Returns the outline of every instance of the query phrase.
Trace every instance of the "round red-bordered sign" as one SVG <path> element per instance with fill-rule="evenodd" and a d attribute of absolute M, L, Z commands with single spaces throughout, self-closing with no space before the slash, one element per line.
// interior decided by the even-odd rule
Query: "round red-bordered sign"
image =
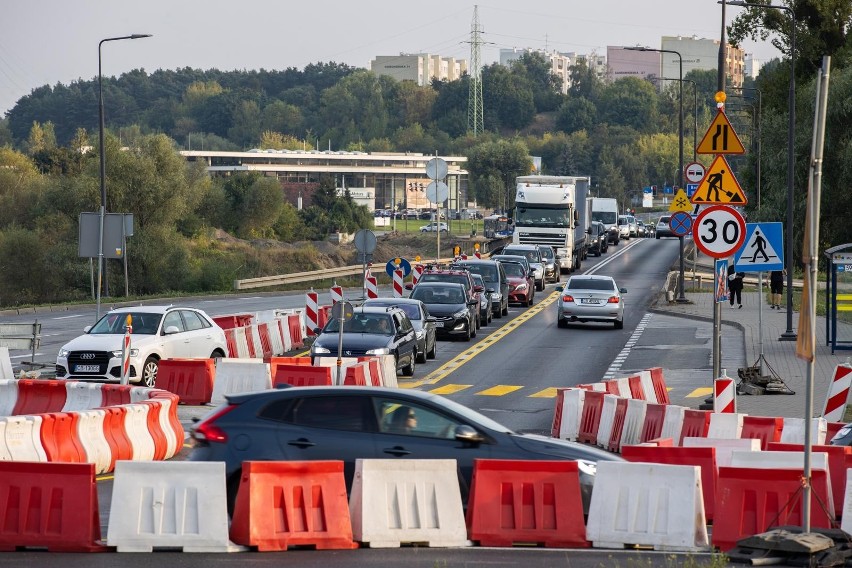
<path fill-rule="evenodd" d="M 693 184 L 697 184 L 701 182 L 706 173 L 706 169 L 703 164 L 696 162 L 688 163 L 684 169 L 684 173 L 686 181 Z"/>
<path fill-rule="evenodd" d="M 731 207 L 720 205 L 715 205 L 703 210 L 697 216 L 693 225 L 693 235 L 696 246 L 705 254 L 714 258 L 724 258 L 730 256 L 738 250 L 744 243 L 746 231 L 745 221 L 741 214 Z"/>

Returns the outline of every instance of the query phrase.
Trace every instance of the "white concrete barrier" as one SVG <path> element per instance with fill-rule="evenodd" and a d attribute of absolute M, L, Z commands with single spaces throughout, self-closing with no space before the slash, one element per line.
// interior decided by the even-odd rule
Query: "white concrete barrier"
<path fill-rule="evenodd" d="M 618 395 L 624 398 L 631 399 L 632 396 L 629 385 L 629 379 L 625 377 L 612 379 L 615 381 L 618 388 Z"/>
<path fill-rule="evenodd" d="M 78 421 L 77 425 L 78 435 L 86 455 L 87 462 L 95 463 L 96 474 L 109 472 L 112 465 L 112 451 L 106 438 L 104 420 L 107 412 L 103 410 L 94 409 L 78 412 Z"/>
<path fill-rule="evenodd" d="M 602 448 L 607 448 L 608 446 L 614 424 L 617 401 L 621 398 L 607 393 L 604 397 L 596 442 L 596 445 Z"/>
<path fill-rule="evenodd" d="M 650 371 L 649 370 L 639 371 L 640 380 L 647 403 L 659 404 Z"/>
<path fill-rule="evenodd" d="M 70 412 L 93 409 L 103 406 L 103 398 L 102 383 L 87 383 L 80 381 L 66 381 L 66 400 L 62 410 L 64 412 Z"/>
<path fill-rule="evenodd" d="M 456 547 L 471 546 L 467 533 L 459 486 L 456 460 L 403 459 L 373 460 L 358 459 L 349 502 L 354 540 L 367 544 L 372 548 L 385 548 L 398 547 L 403 543 L 417 543 L 435 547 Z"/>
<path fill-rule="evenodd" d="M 594 547 L 623 549 L 625 545 L 645 545 L 663 551 L 708 551 L 709 546 L 702 492 L 700 466 L 694 466 L 603 461 L 598 464 L 587 524 L 587 539 L 592 541 Z"/>
<path fill-rule="evenodd" d="M 627 408 L 619 448 L 628 445 L 638 445 L 641 441 L 641 436 L 647 410 L 647 401 L 639 399 L 629 399 L 627 403 Z"/>
<path fill-rule="evenodd" d="M 846 470 L 846 478 L 845 491 L 843 505 L 843 509 L 840 528 L 847 533 L 852 534 L 852 467 Z"/>
<path fill-rule="evenodd" d="M 671 438 L 674 446 L 679 446 L 685 413 L 686 407 L 675 405 L 666 405 L 664 420 L 660 438 Z"/>
<path fill-rule="evenodd" d="M 18 391 L 18 381 L 15 379 L 0 379 L 0 417 L 11 416 L 17 403 Z"/>
<path fill-rule="evenodd" d="M 340 377 L 338 379 L 336 370 L 337 364 L 337 357 L 324 356 L 315 358 L 314 363 L 315 366 L 328 367 L 332 368 L 332 380 L 334 385 L 342 385 L 346 375 L 347 368 L 358 364 L 359 362 L 357 357 L 341 357 Z"/>
<path fill-rule="evenodd" d="M 745 414 L 737 413 L 717 413 L 715 412 L 710 414 L 710 422 L 707 435 L 708 438 L 727 439 L 738 439 L 741 435 Z"/>
<path fill-rule="evenodd" d="M 11 416 L 3 418 L 5 422 L 5 444 L 12 461 L 48 462 L 47 455 L 41 440 L 41 433 L 42 417 L 38 415 L 30 416 Z"/>
<path fill-rule="evenodd" d="M 211 400 L 211 404 L 220 404 L 225 402 L 225 395 L 242 392 L 256 392 L 271 389 L 272 384 L 269 364 L 257 359 L 239 358 L 221 358 L 216 365 L 216 373 Z"/>
<path fill-rule="evenodd" d="M 563 396 L 563 404 L 561 418 L 561 422 L 559 427 L 558 438 L 572 441 L 576 441 L 578 437 L 585 397 L 585 390 L 577 388 L 573 388 L 564 391 Z"/>
<path fill-rule="evenodd" d="M 10 380 L 15 379 L 8 348 L 6 347 L 0 347 L 0 380 Z"/>
<path fill-rule="evenodd" d="M 186 552 L 232 552 L 246 549 L 230 543 L 225 486 L 225 462 L 140 462 L 120 460 L 116 464 L 107 537 L 107 545 L 117 547 L 118 552 L 153 552 L 155 548 L 179 548 Z"/>
<path fill-rule="evenodd" d="M 711 438 L 697 437 L 685 437 L 683 441 L 683 447 L 712 447 L 716 449 L 716 462 L 717 468 L 730 466 L 732 453 L 736 451 L 744 451 L 761 452 L 760 440 L 748 438 L 744 439 Z"/>
<path fill-rule="evenodd" d="M 786 418 L 785 416 L 780 441 L 781 443 L 804 444 L 805 436 L 805 422 L 803 418 Z M 818 417 L 812 419 L 811 434 L 811 440 L 813 445 L 824 445 L 827 432 L 827 421 L 822 417 Z"/>

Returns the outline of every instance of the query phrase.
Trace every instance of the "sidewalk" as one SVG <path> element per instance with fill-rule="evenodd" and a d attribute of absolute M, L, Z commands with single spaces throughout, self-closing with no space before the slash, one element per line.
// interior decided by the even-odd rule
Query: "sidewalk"
<path fill-rule="evenodd" d="M 743 309 L 730 309 L 728 302 L 722 303 L 721 316 L 723 324 L 728 324 L 742 331 L 748 366 L 754 365 L 758 360 L 761 350 L 760 332 L 762 327 L 762 351 L 766 362 L 795 394 L 791 395 L 775 394 L 755 396 L 737 395 L 737 412 L 758 416 L 805 417 L 807 362 L 796 357 L 796 341 L 779 341 L 779 337 L 787 330 L 787 309 L 774 310 L 762 299 L 755 284 L 753 291 L 747 281 L 746 290 L 742 292 Z M 815 355 L 813 378 L 812 416 L 822 416 L 827 392 L 837 364 L 845 363 L 852 355 L 852 351 L 837 350 L 833 356 L 826 340 L 826 317 L 817 317 Z M 714 297 L 709 287 L 707 292 L 685 292 L 687 303 L 668 303 L 664 293 L 660 295 L 656 303 L 651 306 L 651 311 L 676 316 L 713 322 Z M 699 255 L 695 270 L 713 275 L 713 259 Z M 792 329 L 796 334 L 798 330 L 799 313 L 794 311 Z M 727 375 L 739 381 L 736 369 L 727 369 Z M 764 276 L 764 292 L 768 292 L 768 277 Z M 690 286 L 690 274 L 686 274 L 686 289 Z M 765 363 L 762 374 L 770 374 Z"/>

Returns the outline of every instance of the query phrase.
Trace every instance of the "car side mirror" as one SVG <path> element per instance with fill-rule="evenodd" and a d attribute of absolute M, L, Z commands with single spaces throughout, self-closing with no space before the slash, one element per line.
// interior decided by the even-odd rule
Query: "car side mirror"
<path fill-rule="evenodd" d="M 535 270 L 530 268 L 528 276 L 530 277 L 534 277 L 535 275 Z"/>
<path fill-rule="evenodd" d="M 477 285 L 473 287 L 475 292 L 480 292 L 484 291 L 484 287 L 480 285 Z"/>
<path fill-rule="evenodd" d="M 628 292 L 626 288 L 623 287 L 619 289 L 619 292 L 622 294 L 627 294 Z"/>
<path fill-rule="evenodd" d="M 475 444 L 482 443 L 485 439 L 481 434 L 472 427 L 467 425 L 458 425 L 455 430 L 455 439 L 459 441 Z"/>
<path fill-rule="evenodd" d="M 564 287 L 562 286 L 558 286 L 554 289 L 558 292 L 562 292 L 564 289 Z"/>
<path fill-rule="evenodd" d="M 167 335 L 174 334 L 179 332 L 179 330 L 177 326 L 172 325 L 167 327 L 164 330 L 164 334 Z"/>
<path fill-rule="evenodd" d="M 492 294 L 496 291 L 495 290 L 494 288 L 487 288 L 485 293 Z"/>
<path fill-rule="evenodd" d="M 84 333 L 88 333 L 92 328 L 94 326 L 88 325 L 90 326 L 85 326 L 83 329 Z"/>
<path fill-rule="evenodd" d="M 321 331 L 321 329 L 320 327 L 316 327 L 312 329 L 315 335 L 319 335 Z"/>
<path fill-rule="evenodd" d="M 404 286 L 405 289 L 408 290 L 412 290 L 413 288 L 413 284 L 411 283 L 406 283 Z"/>

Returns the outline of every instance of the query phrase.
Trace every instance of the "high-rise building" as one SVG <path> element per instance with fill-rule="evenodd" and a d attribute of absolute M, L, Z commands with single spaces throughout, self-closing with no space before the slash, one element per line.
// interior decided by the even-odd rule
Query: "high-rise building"
<path fill-rule="evenodd" d="M 565 54 L 554 51 L 548 52 L 544 50 L 528 48 L 522 49 L 512 48 L 514 49 L 500 49 L 500 64 L 506 66 L 510 65 L 510 63 L 519 59 L 523 54 L 530 53 L 528 54 L 537 53 L 543 56 L 545 60 L 549 61 L 551 65 L 551 72 L 559 78 L 561 82 L 560 92 L 567 93 L 570 82 L 570 74 L 569 67 L 574 64 L 573 54 Z"/>
<path fill-rule="evenodd" d="M 619 46 L 607 46 L 607 80 L 611 82 L 626 77 L 636 77 L 642 79 L 649 79 L 660 76 L 660 53 L 652 51 L 641 51 L 629 50 Z"/>
<path fill-rule="evenodd" d="M 401 54 L 397 56 L 377 56 L 371 63 L 370 67 L 373 74 L 389 76 L 399 81 L 410 80 L 421 86 L 428 86 L 434 78 L 444 81 L 452 81 L 460 78 L 468 69 L 467 61 L 433 54 Z"/>
<path fill-rule="evenodd" d="M 719 40 L 700 38 L 696 36 L 687 37 L 681 36 L 662 36 L 661 41 L 661 49 L 675 51 L 681 54 L 684 78 L 691 70 L 718 70 Z M 743 85 L 744 73 L 744 50 L 728 45 L 726 51 L 726 74 L 732 87 L 739 87 Z M 670 53 L 661 53 L 661 77 L 678 77 L 679 69 L 679 59 L 677 55 Z"/>

